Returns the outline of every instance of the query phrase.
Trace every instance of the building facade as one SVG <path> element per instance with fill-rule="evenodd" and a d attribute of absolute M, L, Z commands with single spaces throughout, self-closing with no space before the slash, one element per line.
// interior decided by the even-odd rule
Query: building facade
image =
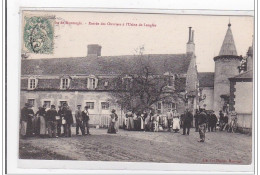
<path fill-rule="evenodd" d="M 249 47 L 246 57 L 238 56 L 237 53 L 236 48 L 234 40 L 231 29 L 231 25 L 229 22 L 227 31 L 222 45 L 218 56 L 214 57 L 215 67 L 215 72 L 204 72 L 198 74 L 199 78 L 199 84 L 202 97 L 207 97 L 200 101 L 200 107 L 209 110 L 214 110 L 218 117 L 218 115 L 220 110 L 227 114 L 228 113 L 235 112 L 237 115 L 239 128 L 243 128 L 240 130 L 245 130 L 251 132 L 252 128 L 253 104 L 253 46 Z"/>
<path fill-rule="evenodd" d="M 115 56 L 101 56 L 101 46 L 96 44 L 88 45 L 87 57 L 71 58 L 35 59 L 22 59 L 21 66 L 21 85 L 20 104 L 22 108 L 25 102 L 32 103 L 34 112 L 41 106 L 46 105 L 48 109 L 53 103 L 56 107 L 64 103 L 68 104 L 74 113 L 78 104 L 89 107 L 90 119 L 90 124 L 95 125 L 104 126 L 108 126 L 109 114 L 114 108 L 119 116 L 119 123 L 122 124 L 125 112 L 119 104 L 113 95 L 115 88 L 115 78 L 123 74 L 127 77 L 126 70 L 132 70 L 138 62 L 138 58 L 129 55 Z M 147 57 L 152 64 L 156 74 L 170 76 L 173 82 L 167 91 L 173 94 L 170 98 L 157 102 L 152 105 L 159 113 L 165 113 L 170 109 L 177 109 L 179 113 L 184 113 L 187 101 L 190 109 L 194 111 L 198 105 L 197 101 L 198 85 L 197 71 L 194 38 L 194 32 L 189 27 L 189 37 L 187 45 L 187 52 L 182 54 L 161 54 L 143 55 L 143 57 Z M 185 96 L 185 94 L 193 94 L 193 96 Z M 126 82 L 122 77 L 122 82 Z"/>

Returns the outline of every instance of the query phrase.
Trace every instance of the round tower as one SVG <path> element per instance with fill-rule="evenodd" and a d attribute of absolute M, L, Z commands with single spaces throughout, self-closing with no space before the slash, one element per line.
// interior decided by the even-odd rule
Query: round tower
<path fill-rule="evenodd" d="M 231 29 L 231 25 L 229 22 L 227 31 L 221 48 L 218 56 L 214 57 L 215 64 L 214 91 L 214 109 L 215 113 L 217 113 L 221 110 L 226 110 L 229 99 L 230 89 L 230 83 L 228 78 L 230 78 L 234 76 L 239 74 L 238 66 L 240 66 L 240 63 L 242 59 L 242 57 L 237 55 L 237 53 Z"/>

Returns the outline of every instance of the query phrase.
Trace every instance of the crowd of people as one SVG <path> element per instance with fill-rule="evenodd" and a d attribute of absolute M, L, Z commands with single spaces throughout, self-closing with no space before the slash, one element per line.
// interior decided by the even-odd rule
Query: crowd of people
<path fill-rule="evenodd" d="M 22 138 L 33 137 L 31 136 L 50 137 L 71 137 L 71 127 L 73 123 L 73 119 L 72 112 L 69 106 L 65 103 L 59 108 L 57 112 L 55 105 L 51 105 L 49 110 L 46 110 L 46 105 L 43 105 L 43 107 L 39 107 L 36 113 L 32 110 L 32 105 L 26 102 L 24 106 L 21 111 L 20 126 L 20 134 Z M 81 105 L 78 105 L 75 112 L 76 126 L 76 134 L 79 135 L 79 128 L 82 135 L 90 135 L 89 128 L 89 116 L 88 107 L 86 106 L 82 112 L 81 109 Z M 63 133 L 61 132 L 63 127 Z"/>
<path fill-rule="evenodd" d="M 129 110 L 126 114 L 125 119 L 123 123 L 123 129 L 130 131 L 145 131 L 143 132 L 149 131 L 153 132 L 164 131 L 170 131 L 178 132 L 182 127 L 182 135 L 190 135 L 190 129 L 193 125 L 193 119 L 195 119 L 195 132 L 199 132 L 200 136 L 200 142 L 205 142 L 205 135 L 206 131 L 211 132 L 216 132 L 217 130 L 222 131 L 228 131 L 232 128 L 231 126 L 234 122 L 233 118 L 231 123 L 228 122 L 228 116 L 221 111 L 219 111 L 219 120 L 213 111 L 207 111 L 201 108 L 196 110 L 194 117 L 192 113 L 189 109 L 186 109 L 184 113 L 180 115 L 176 109 L 170 110 L 165 114 L 156 113 L 151 110 L 145 110 L 142 112 L 135 112 Z"/>
<path fill-rule="evenodd" d="M 199 132 L 200 136 L 200 142 L 205 142 L 205 132 L 223 131 L 227 130 L 228 131 L 233 132 L 232 126 L 234 126 L 236 119 L 232 118 L 229 124 L 229 117 L 221 111 L 219 111 L 219 119 L 214 113 L 214 111 L 207 111 L 203 109 L 196 110 L 194 117 L 192 113 L 189 109 L 185 110 L 183 114 L 179 114 L 175 108 L 163 114 L 157 113 L 153 110 L 133 111 L 129 110 L 126 113 L 123 124 L 123 129 L 130 131 L 138 131 L 151 132 L 168 131 L 178 133 L 182 127 L 182 135 L 190 135 L 190 129 L 193 125 L 193 119 L 195 119 L 195 132 Z M 32 106 L 27 102 L 21 112 L 20 127 L 20 133 L 22 138 L 35 136 L 46 137 L 71 137 L 71 127 L 73 123 L 73 119 L 72 112 L 69 106 L 65 102 L 57 111 L 55 105 L 51 105 L 49 110 L 46 110 L 46 104 L 39 108 L 35 115 Z M 81 131 L 81 135 L 90 135 L 89 127 L 89 121 L 90 119 L 87 105 L 81 111 L 81 105 L 77 105 L 77 110 L 75 111 L 76 129 L 76 135 L 79 135 L 79 130 Z M 107 133 L 112 134 L 116 134 L 118 131 L 118 116 L 113 108 L 111 112 Z M 63 134 L 61 132 L 63 127 Z"/>

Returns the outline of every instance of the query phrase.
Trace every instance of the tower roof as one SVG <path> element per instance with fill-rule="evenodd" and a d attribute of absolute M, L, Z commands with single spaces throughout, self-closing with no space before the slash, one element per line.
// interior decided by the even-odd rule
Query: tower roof
<path fill-rule="evenodd" d="M 229 22 L 228 27 L 223 43 L 219 53 L 219 56 L 224 55 L 236 55 L 237 57 L 237 53 L 234 40 L 231 29 L 231 25 Z"/>

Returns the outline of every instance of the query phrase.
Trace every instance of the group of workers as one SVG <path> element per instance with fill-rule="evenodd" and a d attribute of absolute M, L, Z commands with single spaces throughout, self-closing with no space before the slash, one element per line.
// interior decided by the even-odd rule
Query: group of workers
<path fill-rule="evenodd" d="M 176 109 L 173 109 L 164 114 L 155 113 L 154 110 L 145 110 L 141 112 L 128 111 L 125 116 L 125 119 L 123 123 L 123 129 L 131 131 L 149 131 L 156 132 L 164 130 L 177 132 L 183 127 L 183 135 L 190 135 L 190 129 L 193 125 L 193 117 L 195 120 L 195 132 L 199 132 L 200 136 L 200 142 L 205 142 L 205 133 L 207 129 L 210 132 L 216 131 L 218 126 L 220 131 L 225 130 L 228 126 L 228 117 L 221 110 L 219 114 L 219 120 L 213 111 L 207 111 L 204 109 L 197 110 L 194 116 L 188 108 L 181 116 Z M 24 108 L 21 110 L 20 129 L 20 133 L 23 138 L 34 136 L 48 137 L 71 137 L 71 127 L 73 123 L 73 119 L 72 112 L 69 106 L 65 103 L 56 110 L 55 105 L 51 105 L 49 110 L 46 110 L 46 105 L 44 105 L 34 114 L 32 107 L 29 103 L 26 103 Z M 79 135 L 79 130 L 81 131 L 81 135 L 90 135 L 89 128 L 89 114 L 87 105 L 82 112 L 81 105 L 77 105 L 77 110 L 75 111 L 76 129 L 76 135 Z M 113 134 L 118 133 L 118 116 L 113 108 L 111 112 L 109 124 L 107 132 Z M 63 126 L 63 133 L 60 132 Z"/>
<path fill-rule="evenodd" d="M 25 138 L 34 136 L 47 137 L 45 136 L 52 137 L 71 137 L 71 127 L 73 123 L 73 119 L 72 112 L 69 106 L 65 103 L 61 106 L 59 106 L 59 110 L 57 112 L 55 105 L 51 105 L 49 110 L 46 110 L 46 105 L 43 105 L 43 107 L 39 107 L 39 109 L 35 114 L 32 109 L 32 105 L 26 102 L 24 106 L 21 111 L 20 126 L 20 134 L 22 138 Z M 79 135 L 79 128 L 81 131 L 82 135 L 90 135 L 89 130 L 89 116 L 88 107 L 86 106 L 82 112 L 81 109 L 81 105 L 78 105 L 75 112 L 76 126 L 76 134 Z M 63 127 L 63 134 L 61 132 Z M 85 130 L 88 132 L 85 134 Z"/>

